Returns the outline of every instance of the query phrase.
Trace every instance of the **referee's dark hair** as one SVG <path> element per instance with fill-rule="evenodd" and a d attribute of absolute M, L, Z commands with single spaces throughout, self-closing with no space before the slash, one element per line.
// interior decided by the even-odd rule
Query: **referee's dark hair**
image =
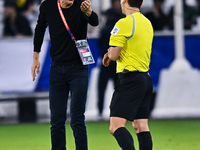
<path fill-rule="evenodd" d="M 140 8 L 143 2 L 143 0 L 128 0 L 128 4 L 132 7 L 135 7 Z"/>

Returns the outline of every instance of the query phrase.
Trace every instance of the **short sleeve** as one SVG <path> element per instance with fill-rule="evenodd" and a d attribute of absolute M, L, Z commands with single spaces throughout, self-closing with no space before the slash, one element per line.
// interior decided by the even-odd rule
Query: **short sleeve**
<path fill-rule="evenodd" d="M 124 47 L 125 42 L 126 44 L 127 38 L 129 38 L 131 36 L 132 30 L 132 22 L 129 22 L 127 18 L 122 18 L 124 19 L 120 19 L 115 25 L 111 32 L 110 41 L 109 40 L 109 45 L 112 46 Z"/>

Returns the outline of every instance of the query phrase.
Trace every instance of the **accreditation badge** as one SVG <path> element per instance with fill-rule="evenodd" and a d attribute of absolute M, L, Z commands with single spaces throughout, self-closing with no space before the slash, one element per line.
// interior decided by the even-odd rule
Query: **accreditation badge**
<path fill-rule="evenodd" d="M 84 40 L 79 40 L 75 41 L 76 46 L 78 51 L 83 64 L 84 65 L 92 64 L 95 63 L 94 59 L 91 52 L 89 45 L 86 39 L 82 39 Z"/>

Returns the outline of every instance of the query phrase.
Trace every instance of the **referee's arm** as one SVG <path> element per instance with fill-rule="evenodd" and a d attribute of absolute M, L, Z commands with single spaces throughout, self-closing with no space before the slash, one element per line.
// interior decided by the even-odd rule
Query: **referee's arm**
<path fill-rule="evenodd" d="M 122 47 L 111 47 L 107 50 L 109 51 L 104 55 L 103 61 L 103 65 L 106 67 L 108 67 L 111 61 L 116 61 L 118 58 L 122 49 Z"/>

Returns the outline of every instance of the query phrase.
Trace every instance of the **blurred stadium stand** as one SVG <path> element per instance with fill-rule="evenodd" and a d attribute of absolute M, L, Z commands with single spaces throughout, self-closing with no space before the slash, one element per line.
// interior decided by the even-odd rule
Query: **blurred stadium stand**
<path fill-rule="evenodd" d="M 3 26 L 2 22 L 4 14 L 3 15 L 4 12 L 3 5 L 3 3 L 4 5 L 3 0 L 0 0 L 0 38 L 2 35 Z"/>

